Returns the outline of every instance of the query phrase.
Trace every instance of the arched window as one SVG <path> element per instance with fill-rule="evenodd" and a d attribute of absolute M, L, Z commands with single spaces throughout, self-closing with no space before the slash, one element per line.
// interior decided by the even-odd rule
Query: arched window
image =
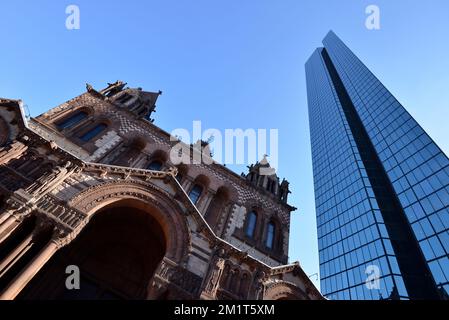
<path fill-rule="evenodd" d="M 238 268 L 237 268 L 233 270 L 231 283 L 230 286 L 230 291 L 236 294 L 240 293 L 239 292 L 240 282 L 240 272 Z"/>
<path fill-rule="evenodd" d="M 272 249 L 273 249 L 274 245 L 275 233 L 275 226 L 274 222 L 269 222 L 267 226 L 267 231 L 265 244 L 267 248 Z"/>
<path fill-rule="evenodd" d="M 80 111 L 73 114 L 59 122 L 56 123 L 56 126 L 61 130 L 72 127 L 80 122 L 84 119 L 87 118 L 88 114 L 87 113 L 83 111 Z"/>
<path fill-rule="evenodd" d="M 239 295 L 240 299 L 244 299 L 247 297 L 249 289 L 249 276 L 247 273 L 243 273 L 241 278 L 239 291 Z"/>
<path fill-rule="evenodd" d="M 200 197 L 203 190 L 203 187 L 200 185 L 196 184 L 191 190 L 189 193 L 189 197 L 194 204 L 196 204 L 199 198 Z"/>
<path fill-rule="evenodd" d="M 229 197 L 227 189 L 224 187 L 220 187 L 217 192 L 213 197 L 210 203 L 204 216 L 210 227 L 215 231 L 217 231 L 220 219 L 225 208 L 228 202 Z"/>
<path fill-rule="evenodd" d="M 162 162 L 158 160 L 156 160 L 152 161 L 148 166 L 147 169 L 149 170 L 160 171 L 162 167 Z"/>
<path fill-rule="evenodd" d="M 254 238 L 256 225 L 257 219 L 257 214 L 255 211 L 251 211 L 248 215 L 247 220 L 248 218 L 248 221 L 246 227 L 245 234 L 250 238 Z"/>
<path fill-rule="evenodd" d="M 229 264 L 227 263 L 226 262 L 223 272 L 223 274 L 220 280 L 220 287 L 224 289 L 228 290 L 229 288 L 231 277 L 231 268 Z"/>
<path fill-rule="evenodd" d="M 102 132 L 107 128 L 107 125 L 103 123 L 102 123 L 95 125 L 95 126 L 83 134 L 79 137 L 82 141 L 87 142 Z"/>

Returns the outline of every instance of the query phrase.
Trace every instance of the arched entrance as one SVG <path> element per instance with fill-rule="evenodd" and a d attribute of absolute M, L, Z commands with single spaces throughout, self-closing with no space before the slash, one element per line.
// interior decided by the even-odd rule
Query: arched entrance
<path fill-rule="evenodd" d="M 281 281 L 282 282 L 277 282 L 267 285 L 265 290 L 263 299 L 266 300 L 310 300 L 306 293 L 304 292 L 296 286 L 292 284 L 287 282 Z"/>
<path fill-rule="evenodd" d="M 66 247 L 57 252 L 46 265 L 20 294 L 18 298 L 31 299 L 145 299 L 147 295 L 147 287 L 155 271 L 166 252 L 167 238 L 160 223 L 148 212 L 138 205 L 133 206 L 131 201 L 118 201 L 100 209 L 92 218 L 76 239 Z M 67 290 L 65 283 L 67 278 L 66 269 L 70 264 L 79 267 L 80 273 L 80 290 Z"/>

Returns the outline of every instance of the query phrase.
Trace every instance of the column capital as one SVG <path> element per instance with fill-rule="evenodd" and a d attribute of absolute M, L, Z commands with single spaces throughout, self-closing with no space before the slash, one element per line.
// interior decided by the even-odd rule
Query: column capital
<path fill-rule="evenodd" d="M 56 224 L 53 230 L 52 236 L 50 241 L 56 244 L 58 248 L 58 249 L 63 247 L 71 243 L 78 235 L 87 223 L 88 219 L 86 219 L 87 221 L 86 221 L 73 230 L 63 225 Z"/>
<path fill-rule="evenodd" d="M 21 193 L 21 189 L 19 189 L 10 196 L 6 201 L 6 212 L 15 218 L 20 221 L 30 214 L 36 208 L 34 204 L 29 202 L 29 198 L 24 194 Z"/>

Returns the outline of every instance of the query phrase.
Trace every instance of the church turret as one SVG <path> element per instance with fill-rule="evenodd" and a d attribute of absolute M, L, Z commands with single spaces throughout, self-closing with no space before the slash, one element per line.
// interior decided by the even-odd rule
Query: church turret
<path fill-rule="evenodd" d="M 255 186 L 264 190 L 278 197 L 279 200 L 284 203 L 287 203 L 287 197 L 289 192 L 289 184 L 287 180 L 283 179 L 282 183 L 279 182 L 279 178 L 276 174 L 276 169 L 271 167 L 265 155 L 263 159 L 255 164 L 248 166 L 249 170 L 247 174 L 242 173 L 242 175 L 248 181 Z"/>
<path fill-rule="evenodd" d="M 144 91 L 140 88 L 133 88 L 125 87 L 127 84 L 121 81 L 115 81 L 117 82 L 108 85 L 108 87 L 100 91 L 100 94 L 106 97 L 106 99 L 120 107 L 127 108 L 138 116 L 146 119 L 152 122 L 155 120 L 151 118 L 151 115 L 155 110 L 157 98 L 162 94 L 162 91 L 154 92 L 150 92 Z"/>

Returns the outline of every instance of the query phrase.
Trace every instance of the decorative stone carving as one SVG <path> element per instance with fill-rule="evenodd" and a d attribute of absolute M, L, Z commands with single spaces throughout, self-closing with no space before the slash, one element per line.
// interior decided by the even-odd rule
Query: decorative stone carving
<path fill-rule="evenodd" d="M 208 298 L 215 299 L 217 291 L 223 271 L 225 263 L 225 251 L 223 248 L 219 248 L 215 253 L 209 268 L 209 272 L 206 280 L 206 284 L 202 294 L 202 297 L 206 299 Z"/>
<path fill-rule="evenodd" d="M 49 143 L 49 148 L 52 150 L 56 150 L 58 149 L 58 145 L 54 142 L 56 141 L 51 140 Z"/>
<path fill-rule="evenodd" d="M 264 292 L 264 283 L 266 280 L 266 276 L 265 272 L 261 271 L 256 274 L 255 281 L 254 290 L 255 288 L 255 298 L 256 300 L 260 300 L 263 296 Z"/>
<path fill-rule="evenodd" d="M 89 92 L 93 92 L 94 90 L 91 84 L 87 83 L 86 84 L 86 90 Z"/>
<path fill-rule="evenodd" d="M 7 214 L 14 216 L 17 220 L 21 221 L 22 220 L 27 216 L 35 209 L 34 205 L 28 202 L 28 199 L 21 196 L 20 193 L 16 192 L 11 197 L 6 200 L 6 210 Z"/>
<path fill-rule="evenodd" d="M 174 178 L 176 178 L 176 177 L 178 173 L 178 169 L 175 167 L 170 167 L 166 172 Z"/>
<path fill-rule="evenodd" d="M 37 195 L 42 196 L 67 178 L 70 174 L 74 172 L 76 168 L 70 161 L 66 161 L 62 166 L 58 166 L 52 170 L 49 174 L 45 174 L 39 178 L 32 184 L 24 190 L 28 193 L 32 195 Z"/>
<path fill-rule="evenodd" d="M 52 240 L 51 241 L 55 242 L 57 244 L 58 248 L 61 248 L 71 243 L 78 235 L 81 231 L 82 227 L 76 229 L 72 231 L 70 231 L 62 226 L 58 225 L 56 225 L 55 229 L 52 236 Z"/>
<path fill-rule="evenodd" d="M 168 258 L 164 258 L 161 263 L 157 272 L 156 271 L 156 276 L 165 281 L 177 286 L 180 289 L 187 292 L 191 295 L 191 298 L 198 298 L 198 296 L 202 280 L 202 278 L 186 269 L 178 265 L 169 259 Z"/>
<path fill-rule="evenodd" d="M 0 151 L 0 164 L 4 164 L 8 162 L 12 159 L 20 157 L 27 149 L 28 147 L 21 142 L 17 141 L 15 141 L 10 145 L 6 147 L 1 148 Z"/>
<path fill-rule="evenodd" d="M 53 197 L 49 195 L 46 195 L 38 201 L 36 205 L 36 209 L 57 222 L 61 223 L 70 228 L 74 229 L 80 225 L 83 221 L 87 219 L 87 215 L 66 204 L 63 204 Z"/>

